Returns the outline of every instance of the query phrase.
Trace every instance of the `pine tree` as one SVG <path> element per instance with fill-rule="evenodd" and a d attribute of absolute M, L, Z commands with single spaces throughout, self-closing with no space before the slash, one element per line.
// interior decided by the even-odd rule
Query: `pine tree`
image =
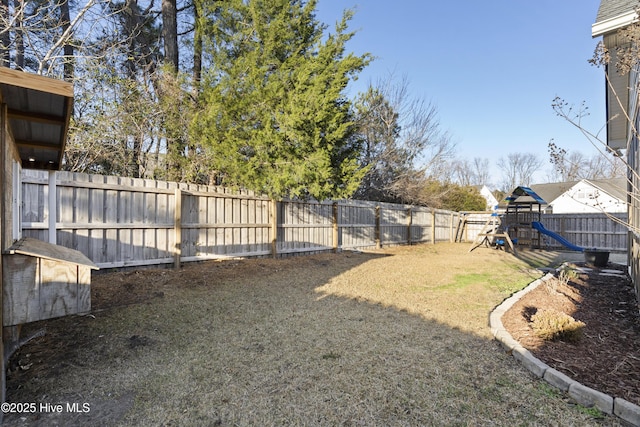
<path fill-rule="evenodd" d="M 359 148 L 353 135 L 355 128 L 351 115 L 351 106 L 344 92 L 350 80 L 368 64 L 370 55 L 357 56 L 345 53 L 345 44 L 354 34 L 347 32 L 347 23 L 351 16 L 350 11 L 345 13 L 334 34 L 323 34 L 326 28 L 314 19 L 316 1 L 266 0 L 232 0 L 216 5 L 216 19 L 210 26 L 212 38 L 207 45 L 212 65 L 203 76 L 201 104 L 203 108 L 194 122 L 192 134 L 208 151 L 219 182 L 227 185 L 238 186 L 264 193 L 274 198 L 297 197 L 322 199 L 347 197 L 355 191 L 364 173 L 357 160 Z"/>

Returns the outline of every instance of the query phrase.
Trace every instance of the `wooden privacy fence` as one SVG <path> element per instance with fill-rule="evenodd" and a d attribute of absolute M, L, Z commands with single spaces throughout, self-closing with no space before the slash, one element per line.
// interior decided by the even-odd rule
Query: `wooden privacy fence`
<path fill-rule="evenodd" d="M 543 214 L 541 220 L 545 228 L 561 235 L 574 244 L 586 248 L 595 248 L 617 252 L 627 252 L 628 230 L 623 224 L 627 222 L 628 213 L 612 213 L 607 215 L 599 213 L 581 213 L 579 214 Z M 554 249 L 563 249 L 564 247 L 555 240 L 551 239 L 542 239 L 543 248 Z"/>
<path fill-rule="evenodd" d="M 184 184 L 163 181 L 63 172 L 50 172 L 24 169 L 22 175 L 22 234 L 81 251 L 101 268 L 149 265 L 232 257 L 268 256 L 427 242 L 452 241 L 459 218 L 457 213 L 424 207 L 360 201 L 315 202 L 288 200 L 278 202 L 247 192 L 234 192 L 220 187 Z"/>

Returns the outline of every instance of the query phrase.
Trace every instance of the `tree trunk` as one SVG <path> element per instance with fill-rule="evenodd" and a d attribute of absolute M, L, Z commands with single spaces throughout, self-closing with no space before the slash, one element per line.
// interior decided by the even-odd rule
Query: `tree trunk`
<path fill-rule="evenodd" d="M 73 46 L 69 43 L 65 43 L 63 49 L 64 59 L 63 57 L 64 65 L 64 70 L 63 72 L 64 76 L 64 80 L 69 81 L 73 81 L 74 73 L 74 51 Z M 70 19 L 69 4 L 68 0 L 63 0 L 60 4 L 61 24 L 63 33 L 67 31 L 70 25 Z M 18 1 L 23 1 L 21 0 L 15 0 Z"/>
<path fill-rule="evenodd" d="M 22 0 L 14 0 L 14 12 L 20 16 L 15 19 L 14 33 L 15 49 L 16 53 L 15 62 L 15 68 L 19 70 L 24 70 L 25 64 L 25 50 L 23 28 L 22 24 L 23 10 L 24 6 Z"/>
<path fill-rule="evenodd" d="M 164 44 L 165 63 L 171 66 L 174 73 L 177 73 L 179 62 L 177 36 L 177 11 L 176 0 L 162 0 L 162 33 Z"/>
<path fill-rule="evenodd" d="M 193 70 L 194 94 L 197 95 L 199 91 L 199 87 L 201 79 L 203 47 L 203 26 L 201 21 L 202 17 L 202 0 L 194 0 L 194 47 Z"/>
<path fill-rule="evenodd" d="M 7 28 L 0 28 L 0 66 L 5 67 L 10 67 L 10 34 L 8 26 Z M 9 0 L 0 0 L 0 14 L 2 22 L 9 22 Z"/>

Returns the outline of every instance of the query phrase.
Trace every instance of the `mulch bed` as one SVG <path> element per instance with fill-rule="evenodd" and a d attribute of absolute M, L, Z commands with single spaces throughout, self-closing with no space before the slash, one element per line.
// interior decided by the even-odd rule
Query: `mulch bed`
<path fill-rule="evenodd" d="M 521 345 L 529 350 L 540 360 L 586 386 L 590 387 L 612 396 L 623 398 L 630 402 L 640 405 L 640 317 L 636 296 L 630 280 L 625 273 L 626 267 L 611 263 L 604 269 L 594 268 L 583 263 L 571 264 L 578 269 L 578 274 L 567 282 L 555 279 L 542 284 L 519 300 L 502 318 L 503 326 Z M 535 335 L 530 325 L 530 317 L 540 309 L 554 309 L 565 313 L 586 324 L 582 337 L 578 342 L 544 341 Z"/>

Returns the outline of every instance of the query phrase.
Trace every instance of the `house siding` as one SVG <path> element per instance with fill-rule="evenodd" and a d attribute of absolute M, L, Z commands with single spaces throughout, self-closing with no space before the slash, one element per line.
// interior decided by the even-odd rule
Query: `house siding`
<path fill-rule="evenodd" d="M 632 71 L 623 77 L 612 71 L 616 65 L 615 48 L 621 44 L 616 31 L 625 27 L 638 17 L 633 14 L 638 4 L 636 0 L 602 0 L 592 30 L 593 36 L 602 35 L 604 42 L 612 56 L 606 71 L 609 79 L 606 84 L 607 130 L 607 144 L 613 149 L 626 149 L 627 170 L 628 242 L 628 259 L 629 271 L 636 290 L 636 295 L 640 295 L 640 182 L 638 175 L 640 171 L 640 151 L 637 128 L 640 124 L 637 113 L 638 102 L 638 66 L 637 61 Z M 620 98 L 622 107 L 626 108 L 627 113 L 617 104 L 616 95 Z M 617 19 L 626 15 L 626 19 Z"/>
<path fill-rule="evenodd" d="M 603 212 L 612 213 L 626 213 L 627 209 L 626 200 L 621 200 L 616 197 L 609 194 L 585 181 L 581 181 L 572 187 L 556 199 L 551 202 L 554 213 L 599 213 Z"/>
<path fill-rule="evenodd" d="M 628 111 L 632 111 L 629 104 L 629 85 L 630 73 L 621 73 L 616 70 L 617 56 L 616 50 L 620 45 L 617 34 L 614 33 L 609 35 L 604 35 L 604 43 L 610 53 L 611 57 L 610 63 L 606 68 L 606 73 L 608 81 L 606 87 L 606 101 L 607 115 L 610 119 L 607 122 L 607 143 L 609 147 L 616 150 L 623 149 L 627 149 L 628 139 Z"/>
<path fill-rule="evenodd" d="M 631 136 L 631 139 L 627 153 L 627 161 L 629 165 L 628 175 L 629 185 L 628 191 L 629 195 L 628 201 L 629 207 L 629 246 L 629 271 L 636 290 L 636 295 L 640 295 L 640 201 L 638 200 L 640 193 L 639 189 L 640 181 L 638 174 L 640 171 L 640 155 L 638 135 L 635 131 Z M 638 80 L 638 76 L 636 72 L 633 84 L 629 87 L 637 89 L 632 89 L 632 96 L 637 98 L 638 94 L 637 88 Z M 640 125 L 640 121 L 636 115 L 634 120 L 636 128 Z"/>

